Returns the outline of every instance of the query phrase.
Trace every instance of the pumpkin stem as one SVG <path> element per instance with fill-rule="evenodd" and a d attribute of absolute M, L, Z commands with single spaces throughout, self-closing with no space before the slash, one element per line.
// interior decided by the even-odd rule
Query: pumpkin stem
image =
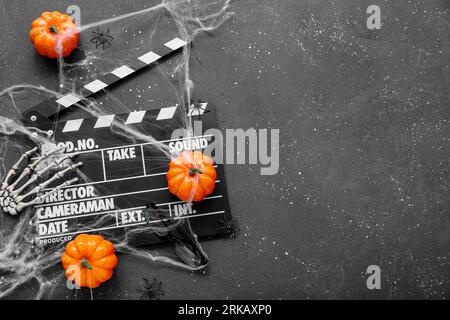
<path fill-rule="evenodd" d="M 92 270 L 92 267 L 85 258 L 82 258 L 81 265 L 82 266 L 90 270 Z"/>
<path fill-rule="evenodd" d="M 197 168 L 193 168 L 189 170 L 190 177 L 191 176 L 195 176 L 196 173 L 201 174 L 203 174 L 203 171 Z"/>
<path fill-rule="evenodd" d="M 56 26 L 53 25 L 49 27 L 50 32 L 57 34 L 58 34 L 58 30 Z"/>

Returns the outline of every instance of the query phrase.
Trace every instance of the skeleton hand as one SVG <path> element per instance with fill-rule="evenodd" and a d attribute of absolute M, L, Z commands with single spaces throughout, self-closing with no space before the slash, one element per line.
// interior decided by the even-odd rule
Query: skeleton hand
<path fill-rule="evenodd" d="M 78 178 L 66 181 L 60 185 L 47 191 L 45 190 L 50 184 L 64 176 L 68 172 L 74 170 L 82 165 L 82 162 L 70 165 L 66 168 L 56 173 L 49 179 L 32 188 L 32 185 L 41 177 L 52 170 L 57 169 L 66 161 L 76 156 L 78 154 L 62 155 L 59 158 L 54 154 L 65 149 L 63 148 L 58 148 L 46 154 L 43 154 L 31 163 L 29 163 L 17 179 L 13 183 L 12 180 L 17 174 L 22 164 L 29 161 L 36 152 L 38 147 L 24 153 L 18 161 L 7 174 L 1 185 L 0 192 L 0 206 L 4 211 L 14 216 L 25 208 L 41 203 L 50 195 L 54 192 L 60 189 L 70 185 L 78 181 Z M 38 165 L 52 157 L 51 164 L 38 171 Z M 25 199 L 32 196 L 36 197 L 28 202 L 24 202 Z M 30 177 L 28 181 L 22 182 L 26 177 Z"/>

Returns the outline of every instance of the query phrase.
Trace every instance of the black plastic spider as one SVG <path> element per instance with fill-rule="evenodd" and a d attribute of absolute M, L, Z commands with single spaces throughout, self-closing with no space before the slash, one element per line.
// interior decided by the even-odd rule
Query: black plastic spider
<path fill-rule="evenodd" d="M 162 289 L 162 282 L 158 281 L 154 278 L 152 282 L 145 278 L 143 278 L 143 289 L 139 288 L 136 290 L 140 295 L 140 299 L 143 300 L 159 300 L 161 299 L 159 298 L 165 294 L 163 290 Z"/>
<path fill-rule="evenodd" d="M 90 42 L 95 44 L 96 48 L 97 48 L 101 47 L 103 51 L 106 47 L 107 48 L 111 47 L 113 38 L 109 33 L 109 28 L 104 31 L 103 31 L 98 27 L 96 31 L 91 31 L 94 36 L 90 41 Z"/>
<path fill-rule="evenodd" d="M 190 109 L 190 113 L 193 117 L 194 116 L 198 115 L 199 116 L 205 113 L 209 112 L 209 110 L 206 110 L 206 105 L 204 108 L 202 102 L 198 101 L 191 104 Z"/>
<path fill-rule="evenodd" d="M 230 234 L 235 240 L 240 231 L 239 223 L 237 219 L 233 218 L 231 220 L 227 221 L 219 219 L 217 221 L 225 225 L 222 227 L 217 229 L 217 231 L 223 231 Z"/>

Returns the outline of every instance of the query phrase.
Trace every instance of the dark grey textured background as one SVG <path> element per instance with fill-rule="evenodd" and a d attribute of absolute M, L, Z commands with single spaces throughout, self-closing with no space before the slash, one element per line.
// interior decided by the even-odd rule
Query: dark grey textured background
<path fill-rule="evenodd" d="M 257 298 L 277 299 L 304 298 L 449 298 L 450 294 L 449 101 L 449 18 L 450 2 L 446 0 L 360 0 L 255 0 L 233 2 L 232 9 L 237 14 L 212 35 L 199 37 L 195 42 L 191 58 L 192 77 L 196 85 L 195 96 L 216 104 L 220 128 L 281 128 L 280 173 L 274 176 L 260 176 L 258 166 L 230 165 L 225 167 L 233 215 L 240 221 L 241 232 L 237 239 L 214 240 L 203 243 L 211 261 L 207 274 L 193 274 L 122 255 L 115 277 L 94 294 L 94 298 L 137 298 L 143 276 L 162 281 L 166 299 Z M 82 21 L 86 23 L 148 7 L 148 1 L 97 0 L 93 1 L 6 1 L 0 1 L 0 64 L 0 88 L 22 83 L 41 84 L 56 90 L 58 83 L 56 67 L 35 54 L 27 38 L 30 22 L 46 9 L 65 11 L 68 4 L 78 4 L 82 10 Z M 372 264 L 380 265 L 382 272 L 382 290 L 369 291 L 365 284 L 365 269 Z M 382 14 L 382 30 L 371 31 L 366 28 L 366 8 L 372 4 L 380 5 Z M 58 297 L 69 298 L 73 296 L 64 292 Z M 81 292 L 78 297 L 89 297 Z"/>

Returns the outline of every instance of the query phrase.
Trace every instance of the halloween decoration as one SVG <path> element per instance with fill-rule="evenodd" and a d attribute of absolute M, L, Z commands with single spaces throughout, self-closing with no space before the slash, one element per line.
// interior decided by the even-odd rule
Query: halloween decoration
<path fill-rule="evenodd" d="M 61 259 L 65 272 L 67 278 L 74 280 L 76 284 L 82 287 L 96 288 L 102 283 L 108 280 L 112 277 L 114 269 L 119 261 L 114 253 L 114 247 L 112 243 L 106 240 L 100 235 L 94 235 L 80 234 L 72 241 L 67 244 L 65 251 Z"/>
<path fill-rule="evenodd" d="M 233 217 L 230 221 L 226 221 L 221 219 L 219 219 L 220 224 L 221 223 L 225 225 L 217 230 L 220 231 L 225 231 L 230 234 L 230 236 L 234 239 L 236 239 L 241 230 L 239 226 L 239 222 L 238 219 L 234 218 Z"/>
<path fill-rule="evenodd" d="M 184 151 L 176 158 L 171 160 L 169 166 L 169 170 L 167 173 L 167 179 L 170 192 L 174 194 L 183 201 L 200 201 L 213 192 L 215 187 L 215 182 L 217 175 L 216 171 L 214 167 L 214 163 L 212 159 L 197 151 Z"/>
<path fill-rule="evenodd" d="M 147 278 L 143 278 L 143 288 L 139 288 L 136 290 L 140 297 L 140 300 L 160 300 L 160 297 L 164 295 L 165 294 L 162 288 L 162 282 L 157 280 L 158 279 L 153 278 L 153 281 L 149 281 Z"/>
<path fill-rule="evenodd" d="M 102 50 L 111 47 L 113 38 L 114 37 L 109 34 L 110 32 L 108 28 L 104 31 L 99 28 L 98 27 L 96 31 L 92 31 L 93 37 L 90 41 L 90 42 L 95 44 L 96 48 L 102 47 Z"/>
<path fill-rule="evenodd" d="M 78 46 L 79 32 L 76 25 L 69 15 L 55 11 L 53 12 L 43 12 L 40 17 L 32 22 L 32 28 L 29 34 L 30 40 L 39 54 L 50 58 L 65 57 L 69 56 Z"/>
<path fill-rule="evenodd" d="M 188 115 L 191 116 L 200 116 L 204 114 L 205 112 L 209 112 L 209 110 L 206 110 L 208 104 L 200 101 L 197 102 L 193 103 L 192 104 L 188 111 Z"/>
<path fill-rule="evenodd" d="M 58 159 L 56 155 L 62 148 L 56 149 L 51 152 L 37 157 L 38 158 L 24 168 L 21 174 L 13 181 L 14 177 L 18 175 L 19 171 L 24 163 L 28 162 L 33 155 L 37 152 L 38 148 L 33 149 L 24 153 L 15 165 L 9 171 L 1 184 L 0 193 L 0 207 L 6 212 L 12 215 L 16 215 L 24 209 L 31 206 L 41 203 L 54 192 L 70 185 L 78 181 L 77 178 L 69 180 L 54 188 L 47 191 L 46 190 L 52 183 L 65 176 L 65 174 L 76 169 L 82 165 L 82 162 L 70 165 L 66 168 L 59 171 L 50 178 L 34 187 L 33 186 L 38 180 L 53 170 L 57 169 L 67 161 L 78 154 L 66 155 L 62 156 Z M 50 164 L 39 170 L 38 166 L 46 160 L 50 160 Z M 34 196 L 34 199 L 27 202 L 25 200 Z M 30 177 L 28 181 L 24 182 L 26 177 Z"/>

